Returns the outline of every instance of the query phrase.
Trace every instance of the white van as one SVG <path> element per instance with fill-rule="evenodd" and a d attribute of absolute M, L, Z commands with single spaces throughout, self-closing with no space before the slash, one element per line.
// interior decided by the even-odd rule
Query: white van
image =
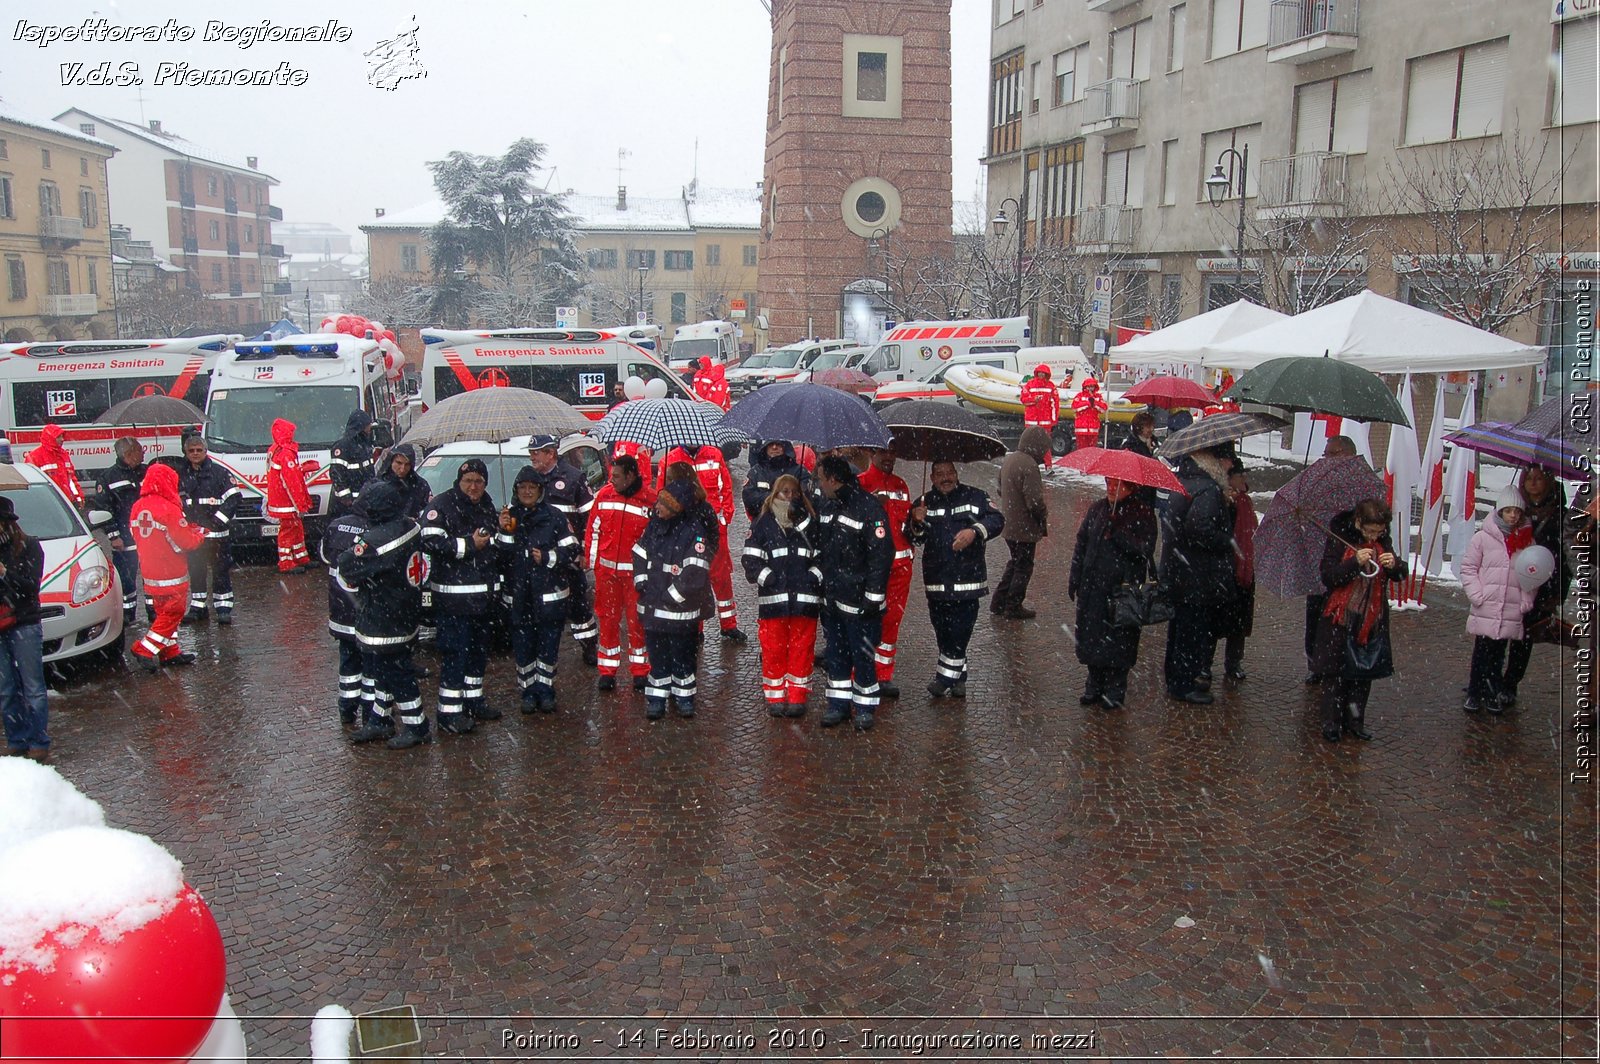
<path fill-rule="evenodd" d="M 731 365 L 737 362 L 739 357 L 738 326 L 731 321 L 710 320 L 704 322 L 681 325 L 675 330 L 667 358 L 670 368 L 677 371 L 696 368 L 701 357 L 710 357 L 714 364 Z"/>
<path fill-rule="evenodd" d="M 203 409 L 210 376 L 217 359 L 239 337 L 216 335 L 189 338 L 47 341 L 0 345 L 0 427 L 11 441 L 17 461 L 39 441 L 41 428 L 48 422 L 63 426 L 63 443 L 82 477 L 115 464 L 114 440 L 131 434 L 140 440 L 150 458 L 179 455 L 183 425 L 140 425 L 136 427 L 114 427 L 103 421 L 107 409 L 126 399 L 146 395 L 169 395 Z"/>
<path fill-rule="evenodd" d="M 863 371 L 881 381 L 926 380 L 944 364 L 959 356 L 1004 352 L 1014 353 L 1031 346 L 1031 332 L 1027 317 L 934 322 L 923 321 L 902 323 L 885 335 L 862 366 Z"/>
<path fill-rule="evenodd" d="M 758 365 L 731 370 L 727 375 L 731 395 L 736 398 L 769 384 L 796 380 L 824 355 L 855 348 L 854 341 L 842 339 L 809 339 L 766 351 L 751 357 L 760 360 Z"/>
<path fill-rule="evenodd" d="M 349 414 L 360 408 L 374 417 L 373 444 L 387 448 L 408 429 L 412 412 L 398 376 L 376 341 L 339 334 L 289 335 L 274 341 L 241 341 L 218 360 L 211 376 L 205 435 L 212 457 L 238 478 L 246 496 L 230 528 L 236 537 L 276 536 L 277 526 L 262 519 L 268 452 L 272 445 L 271 424 L 280 417 L 295 424 L 300 456 L 314 504 L 312 518 L 326 515 L 331 489 L 329 462 L 331 447 L 343 436 Z"/>
<path fill-rule="evenodd" d="M 623 330 L 522 328 L 516 329 L 462 331 L 427 329 L 421 334 L 424 346 L 421 397 L 425 409 L 450 396 L 486 386 L 515 386 L 547 393 L 598 420 L 608 410 L 614 384 L 631 376 L 665 380 L 669 395 L 695 399 L 680 376 L 669 369 L 657 356 L 622 335 Z"/>

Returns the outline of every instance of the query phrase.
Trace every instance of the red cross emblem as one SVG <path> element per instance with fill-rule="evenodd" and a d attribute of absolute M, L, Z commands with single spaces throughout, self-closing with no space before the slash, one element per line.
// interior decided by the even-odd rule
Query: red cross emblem
<path fill-rule="evenodd" d="M 131 530 L 135 534 L 145 538 L 154 534 L 158 529 L 158 524 L 147 509 L 130 521 Z"/>
<path fill-rule="evenodd" d="M 509 376 L 504 370 L 497 367 L 492 367 L 480 373 L 477 379 L 479 387 L 506 387 L 510 385 Z"/>
<path fill-rule="evenodd" d="M 414 587 L 422 587 L 426 582 L 430 573 L 431 566 L 427 558 L 421 551 L 413 552 L 407 563 L 405 573 L 409 584 Z"/>
<path fill-rule="evenodd" d="M 303 377 L 309 377 L 314 374 L 314 370 L 309 367 L 304 367 L 297 372 Z"/>
<path fill-rule="evenodd" d="M 166 394 L 160 385 L 150 382 L 143 382 L 134 389 L 133 397 L 141 397 L 153 395 L 164 395 Z"/>

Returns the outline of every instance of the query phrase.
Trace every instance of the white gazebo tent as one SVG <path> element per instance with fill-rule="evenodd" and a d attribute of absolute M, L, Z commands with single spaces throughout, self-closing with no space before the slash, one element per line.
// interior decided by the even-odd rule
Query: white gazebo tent
<path fill-rule="evenodd" d="M 1367 291 L 1205 347 L 1200 365 L 1210 368 L 1225 367 L 1237 373 L 1274 358 L 1330 356 L 1380 374 L 1429 373 L 1506 369 L 1538 365 L 1547 358 L 1544 348 L 1522 344 L 1504 337 Z"/>
<path fill-rule="evenodd" d="M 1245 300 L 1240 300 L 1228 305 L 1137 337 L 1127 343 L 1117 345 L 1110 354 L 1109 362 L 1129 366 L 1184 365 L 1198 368 L 1204 350 L 1210 345 L 1224 342 L 1267 326 L 1287 320 L 1287 316 Z"/>

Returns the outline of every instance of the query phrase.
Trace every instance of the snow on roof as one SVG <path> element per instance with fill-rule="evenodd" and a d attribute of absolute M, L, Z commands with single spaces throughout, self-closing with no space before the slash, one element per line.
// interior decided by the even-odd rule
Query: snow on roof
<path fill-rule="evenodd" d="M 619 230 L 692 231 L 690 220 L 681 197 L 652 197 L 629 194 L 626 198 L 626 210 L 617 210 L 617 196 L 602 196 L 571 193 L 563 197 L 564 205 L 577 217 L 577 227 L 582 230 L 614 231 Z"/>
<path fill-rule="evenodd" d="M 687 207 L 691 224 L 696 229 L 717 228 L 759 230 L 762 198 L 761 189 L 751 188 L 723 189 L 714 188 L 698 189 Z"/>
<path fill-rule="evenodd" d="M 447 212 L 443 200 L 433 199 L 416 206 L 399 211 L 389 212 L 360 226 L 361 230 L 376 229 L 425 229 L 430 228 L 444 218 Z"/>
<path fill-rule="evenodd" d="M 96 115 L 79 108 L 74 110 L 125 134 L 146 141 L 172 153 L 234 170 L 262 179 L 270 184 L 279 184 L 277 179 L 258 169 L 250 167 L 246 161 L 195 143 L 168 131 L 156 132 L 141 124 L 119 119 Z M 69 111 L 62 114 L 74 113 Z"/>
<path fill-rule="evenodd" d="M 4 100 L 0 100 L 0 120 L 35 129 L 115 151 L 117 146 L 102 139 L 84 134 L 75 127 L 66 125 L 55 120 L 29 115 L 17 110 Z"/>

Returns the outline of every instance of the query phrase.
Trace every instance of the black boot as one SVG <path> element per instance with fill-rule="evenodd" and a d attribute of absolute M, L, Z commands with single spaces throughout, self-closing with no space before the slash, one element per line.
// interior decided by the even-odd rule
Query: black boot
<path fill-rule="evenodd" d="M 349 741 L 353 744 L 361 744 L 391 739 L 394 735 L 393 721 L 375 718 L 370 720 L 359 729 L 349 736 Z"/>
<path fill-rule="evenodd" d="M 1370 741 L 1373 737 L 1373 733 L 1364 726 L 1364 712 L 1350 705 L 1346 710 L 1343 729 L 1353 736 L 1364 741 Z"/>
<path fill-rule="evenodd" d="M 424 728 L 413 728 L 409 726 L 401 730 L 386 742 L 386 748 L 397 750 L 407 749 L 432 742 L 432 735 Z"/>
<path fill-rule="evenodd" d="M 582 662 L 589 667 L 598 667 L 598 660 L 597 639 L 585 639 L 579 641 L 582 651 Z"/>

